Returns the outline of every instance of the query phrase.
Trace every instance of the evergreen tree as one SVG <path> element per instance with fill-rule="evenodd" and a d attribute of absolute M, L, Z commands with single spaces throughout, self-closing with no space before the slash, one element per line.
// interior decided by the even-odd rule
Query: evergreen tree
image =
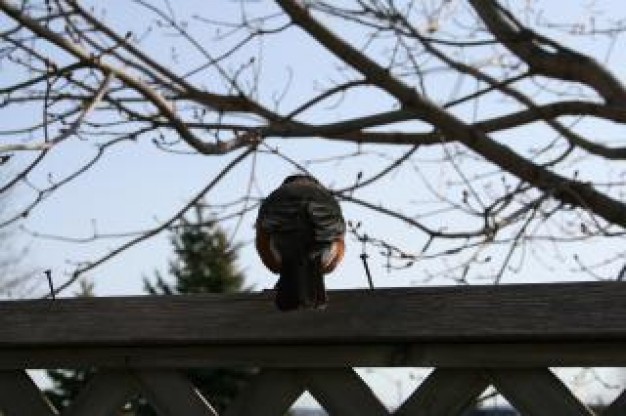
<path fill-rule="evenodd" d="M 200 209 L 198 208 L 196 222 L 182 221 L 179 227 L 174 230 L 171 240 L 176 257 L 169 262 L 169 273 L 176 281 L 172 284 L 168 283 L 161 273 L 156 272 L 156 281 L 152 283 L 144 279 L 145 290 L 150 294 L 159 295 L 203 293 L 231 293 L 243 290 L 244 275 L 237 270 L 236 263 L 238 246 L 231 245 L 224 231 L 212 221 L 204 219 Z"/>
<path fill-rule="evenodd" d="M 172 283 L 160 273 L 155 273 L 154 283 L 144 279 L 145 289 L 149 294 L 158 295 L 211 293 L 230 293 L 244 290 L 244 276 L 236 266 L 238 246 L 230 243 L 226 234 L 218 225 L 204 217 L 202 209 L 197 207 L 195 220 L 191 222 L 184 220 L 173 231 L 171 239 L 175 254 L 175 258 L 169 262 L 168 270 Z M 239 392 L 254 371 L 250 369 L 212 368 L 208 369 L 194 369 L 186 371 L 188 377 L 196 387 L 219 412 L 223 411 Z M 140 406 L 137 410 L 137 416 L 146 416 L 154 414 Z"/>
<path fill-rule="evenodd" d="M 238 245 L 232 245 L 224 231 L 214 222 L 206 219 L 201 208 L 197 208 L 194 221 L 182 220 L 178 226 L 172 229 L 171 241 L 174 251 L 174 258 L 169 262 L 168 277 L 156 271 L 154 280 L 144 279 L 146 293 L 153 295 L 164 295 L 210 293 L 230 293 L 244 290 L 244 276 L 236 267 Z M 220 414 L 239 392 L 249 378 L 256 372 L 251 369 L 211 368 L 209 369 L 194 369 L 185 371 L 188 378 L 207 399 Z M 94 373 L 94 369 L 81 369 L 79 370 L 51 370 L 47 372 L 54 386 L 45 393 L 57 409 L 65 409 L 82 389 L 87 381 Z M 157 414 L 142 397 L 137 397 L 126 405 L 124 414 L 139 416 L 156 416 Z M 83 285 L 83 290 L 77 296 L 92 296 L 92 285 Z"/>
<path fill-rule="evenodd" d="M 47 375 L 50 379 L 52 383 L 52 388 L 48 389 L 44 392 L 47 397 L 57 410 L 64 409 L 70 404 L 83 388 L 89 379 L 95 374 L 95 370 L 90 368 L 82 369 L 56 369 L 47 371 Z M 85 280 L 80 280 L 80 291 L 75 295 L 78 297 L 89 297 L 94 296 L 93 288 L 93 284 Z"/>

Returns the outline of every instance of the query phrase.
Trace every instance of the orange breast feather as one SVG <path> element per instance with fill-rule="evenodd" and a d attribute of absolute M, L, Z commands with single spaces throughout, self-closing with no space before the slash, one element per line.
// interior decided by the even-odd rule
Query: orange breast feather
<path fill-rule="evenodd" d="M 330 273 L 334 270 L 344 257 L 345 251 L 345 242 L 343 236 L 334 242 L 333 243 L 330 249 L 331 250 L 330 255 L 325 258 L 322 266 L 322 270 L 324 274 Z"/>
<path fill-rule="evenodd" d="M 280 273 L 281 264 L 280 263 L 280 259 L 275 256 L 273 251 L 271 247 L 270 238 L 268 234 L 259 227 L 257 227 L 256 237 L 255 242 L 257 251 L 264 265 L 272 272 L 276 274 Z"/>

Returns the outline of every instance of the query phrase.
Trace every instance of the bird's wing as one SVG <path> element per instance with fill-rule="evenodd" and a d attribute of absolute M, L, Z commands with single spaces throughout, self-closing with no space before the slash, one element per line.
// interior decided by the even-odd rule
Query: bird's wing
<path fill-rule="evenodd" d="M 309 201 L 307 205 L 307 213 L 310 220 L 313 225 L 314 231 L 314 240 L 319 243 L 326 242 L 331 242 L 336 240 L 344 235 L 346 230 L 345 222 L 338 204 L 332 196 L 328 193 L 328 197 L 321 201 L 315 200 Z"/>

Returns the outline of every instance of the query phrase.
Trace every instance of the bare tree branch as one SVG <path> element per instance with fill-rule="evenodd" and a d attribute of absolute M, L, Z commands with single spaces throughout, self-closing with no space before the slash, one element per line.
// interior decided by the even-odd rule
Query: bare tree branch
<path fill-rule="evenodd" d="M 50 242 L 61 241 L 93 248 L 116 237 L 127 240 L 103 255 L 97 254 L 67 273 L 71 277 L 94 269 L 164 229 L 190 206 L 163 192 L 151 215 L 171 219 L 131 231 L 94 229 L 93 233 L 33 225 L 55 204 L 74 200 L 67 210 L 82 218 L 87 211 L 68 185 L 96 181 L 101 166 L 109 174 L 135 175 L 115 170 L 108 159 L 134 151 L 151 168 L 150 152 L 157 152 L 175 168 L 202 155 L 210 166 L 221 158 L 235 159 L 260 145 L 243 187 L 238 176 L 215 173 L 204 182 L 225 191 L 209 204 L 219 218 L 249 240 L 248 213 L 277 182 L 276 173 L 300 171 L 319 176 L 350 209 L 353 243 L 375 246 L 389 272 L 412 267 L 426 280 L 442 277 L 461 284 L 489 280 L 495 283 L 533 264 L 599 278 L 620 274 L 624 253 L 617 249 L 626 237 L 626 145 L 621 128 L 626 122 L 626 90 L 613 51 L 624 49 L 624 25 L 609 12 L 581 2 L 570 3 L 585 15 L 580 22 L 564 22 L 553 4 L 477 1 L 464 2 L 281 0 L 252 5 L 225 5 L 217 18 L 213 9 L 192 10 L 184 6 L 140 0 L 127 3 L 123 12 L 116 4 L 96 5 L 68 0 L 1 1 L 0 64 L 5 75 L 0 83 L 0 166 L 3 170 L 0 194 L 19 189 L 25 194 L 0 217 L 0 232 L 17 223 L 26 234 Z M 586 247 L 593 243 L 608 253 L 597 261 Z M 117 19 L 132 9 L 145 19 Z M 195 180 L 180 169 L 180 182 Z M 196 193 L 183 199 L 199 204 Z M 62 168 L 58 160 L 71 154 Z"/>
<path fill-rule="evenodd" d="M 544 169 L 520 156 L 507 147 L 494 141 L 480 131 L 467 125 L 453 115 L 445 112 L 390 75 L 386 70 L 346 43 L 322 26 L 301 6 L 291 0 L 279 0 L 278 2 L 296 23 L 336 55 L 356 69 L 369 81 L 393 95 L 408 110 L 413 110 L 416 118 L 432 123 L 447 136 L 460 141 L 474 151 L 505 170 L 545 191 L 565 203 L 593 211 L 611 223 L 626 226 L 626 204 L 598 192 L 591 187 L 581 182 L 571 180 Z M 593 107 L 592 103 L 583 107 Z"/>
<path fill-rule="evenodd" d="M 85 106 L 77 118 L 67 129 L 63 131 L 55 138 L 38 143 L 22 144 L 14 144 L 0 145 L 0 153 L 18 151 L 48 150 L 75 134 L 90 112 L 92 112 L 100 102 L 106 93 L 111 83 L 116 76 L 112 73 L 108 73 L 96 93 L 92 98 Z"/>
<path fill-rule="evenodd" d="M 626 101 L 626 90 L 622 83 L 593 59 L 564 46 L 550 39 L 546 38 L 523 26 L 514 16 L 495 1 L 470 0 L 471 4 L 494 35 L 509 49 L 529 65 L 532 72 L 565 80 L 581 82 L 593 88 L 611 105 L 623 105 Z"/>

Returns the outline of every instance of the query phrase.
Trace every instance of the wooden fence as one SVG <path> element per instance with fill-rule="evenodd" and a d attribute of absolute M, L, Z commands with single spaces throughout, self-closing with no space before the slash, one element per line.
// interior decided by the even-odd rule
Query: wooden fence
<path fill-rule="evenodd" d="M 99 371 L 63 415 L 68 416 L 115 415 L 129 398 L 140 392 L 161 415 L 217 415 L 179 370 L 191 368 L 240 366 L 261 368 L 257 377 L 225 412 L 227 416 L 281 416 L 306 389 L 333 416 L 431 415 L 436 416 L 459 415 L 491 384 L 524 416 L 594 415 L 550 372 L 550 367 L 594 366 L 626 367 L 626 283 L 593 283 L 421 288 L 339 291 L 330 293 L 330 305 L 326 310 L 283 313 L 274 310 L 270 293 L 155 297 L 88 298 L 0 302 L 0 411 L 7 416 L 48 416 L 57 414 L 28 376 L 24 369 L 97 367 Z M 395 413 L 387 410 L 354 371 L 352 367 L 432 367 L 436 368 Z M 626 416 L 626 393 L 622 393 L 602 414 L 606 416 Z"/>

